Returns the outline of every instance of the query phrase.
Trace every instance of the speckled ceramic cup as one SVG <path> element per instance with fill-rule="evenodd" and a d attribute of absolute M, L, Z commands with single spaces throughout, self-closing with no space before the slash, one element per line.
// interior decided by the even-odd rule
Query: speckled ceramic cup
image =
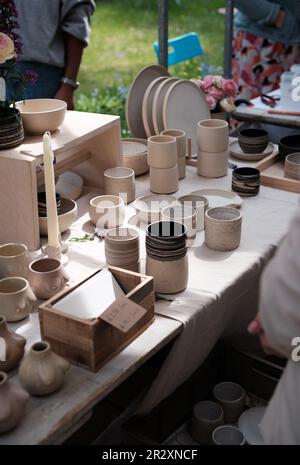
<path fill-rule="evenodd" d="M 240 211 L 231 207 L 219 207 L 208 209 L 205 214 L 205 244 L 211 249 L 218 251 L 230 251 L 235 249 L 239 246 L 241 237 L 242 216 Z"/>

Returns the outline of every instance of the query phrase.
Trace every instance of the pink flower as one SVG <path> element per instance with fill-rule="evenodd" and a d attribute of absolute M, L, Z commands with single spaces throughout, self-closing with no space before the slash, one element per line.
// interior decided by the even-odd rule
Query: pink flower
<path fill-rule="evenodd" d="M 224 94 L 223 91 L 218 89 L 214 87 L 212 87 L 212 88 L 208 90 L 209 97 L 210 95 L 214 100 L 219 101 L 223 98 L 224 98 Z"/>
<path fill-rule="evenodd" d="M 206 76 L 202 82 L 202 86 L 201 88 L 205 91 L 207 91 L 212 85 L 213 87 L 213 76 Z"/>
<path fill-rule="evenodd" d="M 226 97 L 230 97 L 235 98 L 237 94 L 237 87 L 236 83 L 232 80 L 225 80 L 223 86 L 223 90 Z"/>
<path fill-rule="evenodd" d="M 210 109 L 210 110 L 214 110 L 215 109 L 217 105 L 217 101 L 209 94 L 206 95 L 206 100 L 208 105 Z"/>
<path fill-rule="evenodd" d="M 224 86 L 225 79 L 221 76 L 215 75 L 217 76 L 213 76 L 213 82 L 214 86 L 221 90 L 223 89 L 223 84 Z"/>
<path fill-rule="evenodd" d="M 14 43 L 12 39 L 7 35 L 1 32 L 0 33 L 0 64 L 2 64 L 16 56 L 14 49 Z"/>

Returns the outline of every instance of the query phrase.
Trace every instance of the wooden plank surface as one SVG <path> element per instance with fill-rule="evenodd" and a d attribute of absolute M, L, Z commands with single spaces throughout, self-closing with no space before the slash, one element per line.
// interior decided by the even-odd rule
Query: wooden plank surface
<path fill-rule="evenodd" d="M 253 107 L 244 106 L 240 105 L 237 109 L 234 115 L 238 120 L 245 121 L 261 122 L 266 123 L 293 128 L 300 128 L 300 116 L 280 114 L 269 113 L 267 110 L 257 109 Z"/>

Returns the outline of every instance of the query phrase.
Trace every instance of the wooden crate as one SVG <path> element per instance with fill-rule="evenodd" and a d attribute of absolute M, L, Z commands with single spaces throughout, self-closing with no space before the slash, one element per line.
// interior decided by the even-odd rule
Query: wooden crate
<path fill-rule="evenodd" d="M 256 164 L 256 168 L 260 171 L 261 175 L 261 183 L 262 185 L 279 189 L 297 193 L 300 193 L 300 181 L 290 178 L 284 177 L 284 159 L 277 150 Z"/>
<path fill-rule="evenodd" d="M 40 326 L 42 338 L 50 343 L 53 350 L 58 354 L 76 364 L 89 369 L 95 372 L 124 348 L 147 328 L 154 320 L 154 311 L 155 303 L 153 278 L 118 268 L 108 267 L 129 299 L 143 307 L 147 312 L 126 334 L 100 319 L 86 320 L 68 315 L 52 307 L 56 303 L 103 269 L 97 271 L 71 289 L 62 291 L 39 307 Z"/>

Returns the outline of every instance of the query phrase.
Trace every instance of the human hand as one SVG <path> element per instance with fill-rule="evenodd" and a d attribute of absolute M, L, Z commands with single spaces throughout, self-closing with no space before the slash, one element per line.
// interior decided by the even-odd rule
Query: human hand
<path fill-rule="evenodd" d="M 276 18 L 275 23 L 275 24 L 278 29 L 281 29 L 283 26 L 285 19 L 286 14 L 284 10 L 282 9 L 280 9 Z"/>
<path fill-rule="evenodd" d="M 73 110 L 74 108 L 74 88 L 66 84 L 62 84 L 60 88 L 58 90 L 54 98 L 65 101 L 67 104 L 67 109 L 69 110 Z"/>
<path fill-rule="evenodd" d="M 260 342 L 264 351 L 267 355 L 274 355 L 278 357 L 283 357 L 283 355 L 274 350 L 271 345 L 266 335 L 262 326 L 259 313 L 258 313 L 253 321 L 249 324 L 248 328 L 248 332 L 252 335 L 256 335 L 260 338 Z"/>

